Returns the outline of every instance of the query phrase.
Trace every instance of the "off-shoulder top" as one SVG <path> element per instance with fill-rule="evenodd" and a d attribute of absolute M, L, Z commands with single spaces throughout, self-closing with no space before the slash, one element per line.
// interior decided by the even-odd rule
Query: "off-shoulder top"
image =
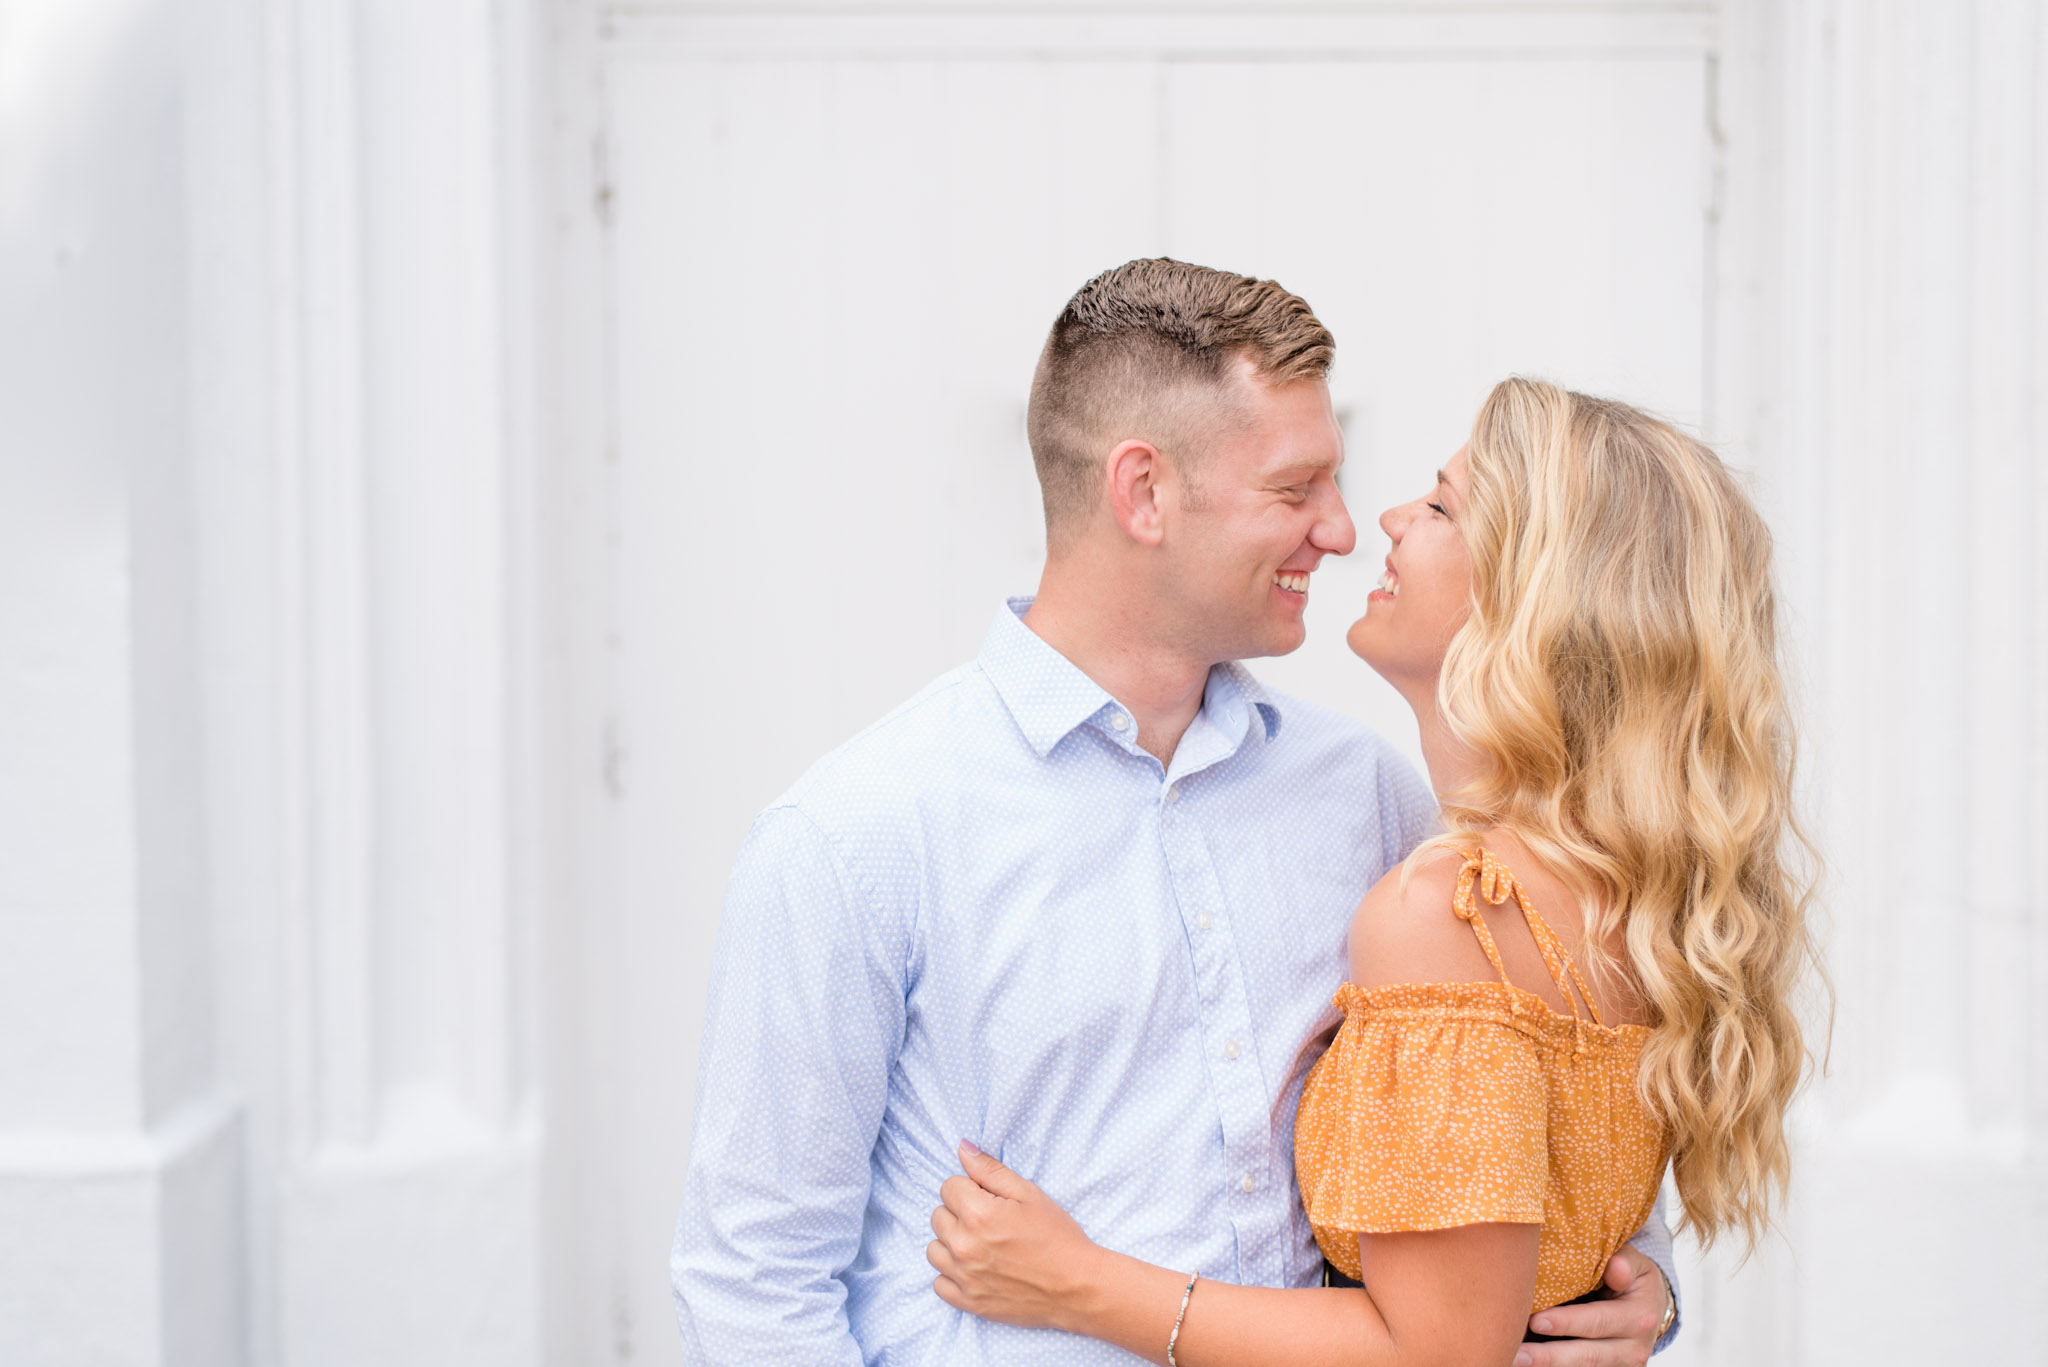
<path fill-rule="evenodd" d="M 1501 981 L 1392 985 L 1363 989 L 1346 982 L 1334 998 L 1345 1017 L 1330 1048 L 1306 1080 L 1296 1119 L 1296 1169 L 1306 1210 L 1325 1257 L 1349 1277 L 1361 1279 L 1359 1233 L 1430 1231 L 1486 1221 L 1541 1225 L 1532 1313 L 1576 1298 L 1600 1285 L 1607 1260 L 1643 1225 L 1651 1210 L 1666 1161 L 1666 1136 L 1637 1093 L 1638 1064 L 1651 1030 L 1638 1024 L 1605 1025 L 1578 970 L 1511 872 L 1489 851 L 1467 851 L 1457 881 L 1452 911 L 1470 925 Z M 1571 1014 L 1508 982 L 1498 949 L 1474 902 L 1475 890 L 1496 906 L 1514 896 Z"/>

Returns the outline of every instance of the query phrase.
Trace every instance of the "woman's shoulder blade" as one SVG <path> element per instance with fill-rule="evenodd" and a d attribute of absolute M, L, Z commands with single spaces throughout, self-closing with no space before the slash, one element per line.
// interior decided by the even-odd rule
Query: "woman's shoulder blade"
<path fill-rule="evenodd" d="M 1441 847 L 1426 847 L 1409 862 L 1390 871 L 1367 894 L 1354 917 L 1350 942 L 1350 980 L 1361 988 L 1400 983 L 1498 981 L 1470 926 L 1456 915 L 1452 906 L 1462 859 L 1456 851 Z"/>

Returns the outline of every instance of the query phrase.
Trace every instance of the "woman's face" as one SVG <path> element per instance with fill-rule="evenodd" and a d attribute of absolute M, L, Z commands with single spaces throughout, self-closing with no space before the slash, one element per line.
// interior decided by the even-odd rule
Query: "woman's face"
<path fill-rule="evenodd" d="M 1448 645 L 1469 614 L 1470 563 L 1458 522 L 1467 491 L 1467 453 L 1462 447 L 1439 473 L 1434 487 L 1420 498 L 1387 510 L 1378 521 L 1392 542 L 1380 586 L 1369 595 L 1366 612 L 1347 632 L 1348 646 L 1409 699 L 1433 693 Z"/>

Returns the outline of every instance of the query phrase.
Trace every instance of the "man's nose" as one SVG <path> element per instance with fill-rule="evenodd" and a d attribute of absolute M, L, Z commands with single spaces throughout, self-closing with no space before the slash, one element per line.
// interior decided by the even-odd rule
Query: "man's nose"
<path fill-rule="evenodd" d="M 1355 547 L 1357 538 L 1355 525 L 1340 494 L 1333 490 L 1327 508 L 1312 529 L 1310 536 L 1311 543 L 1327 554 L 1348 555 Z"/>

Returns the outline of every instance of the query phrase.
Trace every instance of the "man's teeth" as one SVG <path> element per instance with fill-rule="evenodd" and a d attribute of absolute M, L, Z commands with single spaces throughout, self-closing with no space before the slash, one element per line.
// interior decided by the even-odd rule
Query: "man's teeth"
<path fill-rule="evenodd" d="M 1390 597 L 1398 595 L 1398 583 L 1390 569 L 1382 573 L 1378 583 L 1378 588 L 1382 591 L 1387 593 Z"/>
<path fill-rule="evenodd" d="M 1274 582 L 1281 587 L 1297 593 L 1306 593 L 1310 576 L 1308 572 L 1277 572 L 1274 576 Z"/>

